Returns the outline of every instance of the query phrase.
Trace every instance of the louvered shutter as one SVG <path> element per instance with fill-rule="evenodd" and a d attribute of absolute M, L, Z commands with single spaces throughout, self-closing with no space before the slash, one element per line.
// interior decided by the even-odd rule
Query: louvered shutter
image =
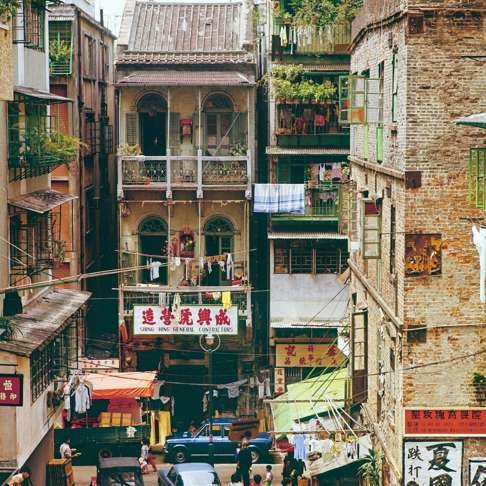
<path fill-rule="evenodd" d="M 133 112 L 129 112 L 131 113 L 126 113 L 125 118 L 126 131 L 125 132 L 125 142 L 130 145 L 136 145 L 139 143 L 138 132 L 138 118 L 137 113 Z"/>

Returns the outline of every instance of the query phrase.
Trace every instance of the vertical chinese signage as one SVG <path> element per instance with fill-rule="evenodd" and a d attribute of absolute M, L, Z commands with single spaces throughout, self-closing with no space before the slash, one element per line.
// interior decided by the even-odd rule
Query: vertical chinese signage
<path fill-rule="evenodd" d="M 23 404 L 23 375 L 11 374 L 0 374 L 0 406 L 10 406 L 21 407 Z"/>
<path fill-rule="evenodd" d="M 333 367 L 337 368 L 341 367 L 345 364 L 346 358 L 340 349 L 334 344 L 276 344 L 276 367 Z"/>
<path fill-rule="evenodd" d="M 404 441 L 404 486 L 462 486 L 463 441 L 440 440 L 436 441 L 418 440 L 411 439 Z"/>
<path fill-rule="evenodd" d="M 203 306 L 181 306 L 176 313 L 168 307 L 154 306 L 135 306 L 134 307 L 134 335 L 152 335 L 175 334 L 183 335 L 215 334 L 238 335 L 238 310 L 237 306 L 232 306 L 226 309 L 222 306 L 209 305 Z"/>
<path fill-rule="evenodd" d="M 285 370 L 284 368 L 275 368 L 275 386 L 274 384 L 275 395 L 280 395 L 285 393 L 286 391 Z"/>
<path fill-rule="evenodd" d="M 479 458 L 471 458 L 469 461 L 469 486 L 483 486 L 486 482 L 486 457 L 481 457 Z"/>

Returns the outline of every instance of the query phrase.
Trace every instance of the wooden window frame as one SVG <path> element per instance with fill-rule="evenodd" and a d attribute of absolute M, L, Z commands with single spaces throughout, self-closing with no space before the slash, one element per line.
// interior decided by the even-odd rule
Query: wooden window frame
<path fill-rule="evenodd" d="M 362 258 L 366 260 L 369 259 L 381 259 L 381 245 L 382 213 L 382 207 L 381 202 L 370 199 L 362 199 L 361 216 L 361 248 Z M 376 240 L 373 240 L 367 237 L 367 231 L 376 232 L 378 236 Z M 367 249 L 370 245 L 376 245 L 377 252 L 371 254 Z M 374 227 L 369 224 L 372 220 L 372 218 L 376 218 L 376 225 Z M 372 211 L 371 206 L 375 206 L 376 210 Z"/>

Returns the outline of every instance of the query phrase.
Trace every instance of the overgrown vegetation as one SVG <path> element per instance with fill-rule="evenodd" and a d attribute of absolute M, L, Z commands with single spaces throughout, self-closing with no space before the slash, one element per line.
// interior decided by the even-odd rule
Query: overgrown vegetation
<path fill-rule="evenodd" d="M 478 385 L 486 385 L 486 376 L 483 374 L 479 372 L 474 372 L 472 378 L 472 380 L 473 384 Z"/>
<path fill-rule="evenodd" d="M 273 94 L 277 99 L 290 101 L 309 102 L 321 103 L 332 98 L 336 92 L 336 86 L 331 82 L 327 80 L 322 83 L 318 83 L 304 77 L 305 69 L 303 65 L 275 65 L 272 70 L 272 86 Z"/>
<path fill-rule="evenodd" d="M 0 316 L 0 340 L 8 341 L 12 338 L 15 332 L 15 329 L 10 319 L 7 317 Z"/>
<path fill-rule="evenodd" d="M 15 16 L 23 1 L 19 0 L 0 0 L 0 18 L 11 18 Z"/>
<path fill-rule="evenodd" d="M 380 486 L 381 470 L 381 455 L 377 453 L 374 449 L 371 449 L 367 455 L 363 459 L 364 463 L 360 466 L 359 471 L 360 476 L 366 481 L 367 486 Z"/>
<path fill-rule="evenodd" d="M 276 22 L 281 23 L 291 23 L 294 25 L 303 27 L 311 25 L 322 28 L 337 22 L 352 21 L 355 17 L 362 4 L 362 0 L 290 0 L 287 8 L 280 7 L 275 9 L 273 15 Z"/>
<path fill-rule="evenodd" d="M 49 59 L 51 64 L 69 64 L 71 57 L 71 47 L 69 43 L 64 40 L 60 39 L 54 39 L 49 44 Z"/>

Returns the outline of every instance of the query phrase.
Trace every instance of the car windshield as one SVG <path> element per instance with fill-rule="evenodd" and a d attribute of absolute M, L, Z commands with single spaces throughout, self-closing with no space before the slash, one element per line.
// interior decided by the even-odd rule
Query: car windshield
<path fill-rule="evenodd" d="M 180 477 L 183 481 L 178 481 L 177 486 L 208 486 L 219 485 L 221 484 L 218 478 L 217 474 L 211 471 L 189 471 L 181 473 Z"/>

